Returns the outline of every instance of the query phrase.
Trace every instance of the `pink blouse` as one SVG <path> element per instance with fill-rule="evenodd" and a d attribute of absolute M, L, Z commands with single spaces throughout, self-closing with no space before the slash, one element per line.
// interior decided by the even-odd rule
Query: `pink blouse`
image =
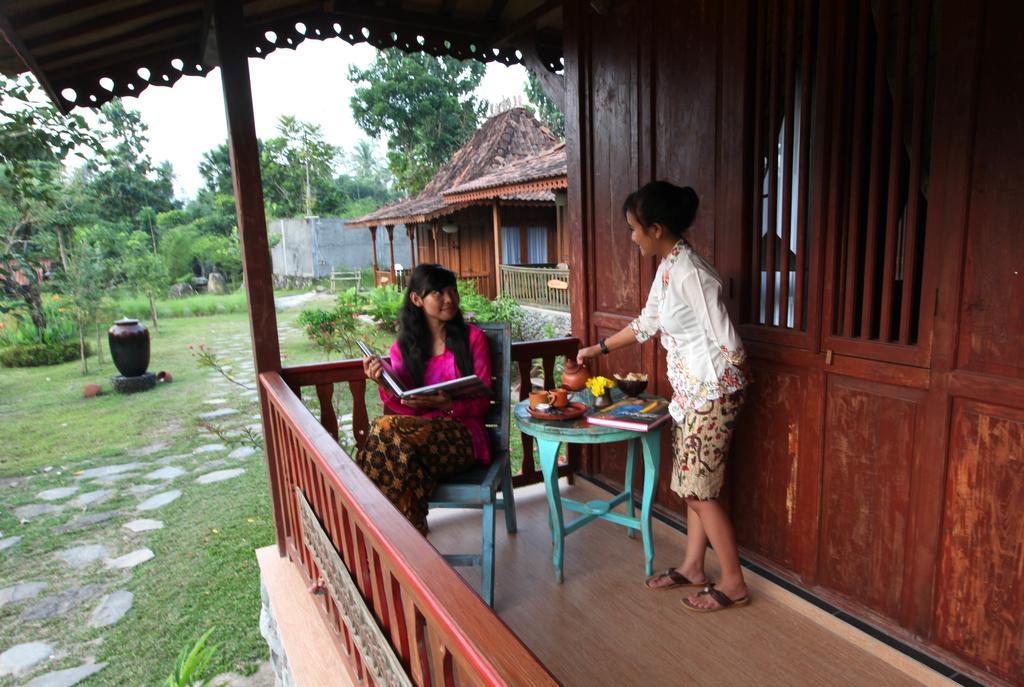
<path fill-rule="evenodd" d="M 490 464 L 490 448 L 484 422 L 484 418 L 490 407 L 490 399 L 485 397 L 453 400 L 450 415 L 462 423 L 471 435 L 474 453 L 481 463 Z M 468 325 L 470 350 L 473 362 L 474 373 L 489 385 L 491 377 L 490 355 L 487 339 L 482 330 L 473 325 Z M 424 373 L 423 384 L 427 385 L 459 378 L 463 376 L 451 351 L 447 351 L 428 360 Z M 385 406 L 394 414 L 417 415 L 431 418 L 444 417 L 446 413 L 436 410 L 419 410 L 404 405 L 380 387 L 379 394 Z M 397 340 L 392 345 L 389 353 L 391 366 L 401 375 L 407 375 Z"/>

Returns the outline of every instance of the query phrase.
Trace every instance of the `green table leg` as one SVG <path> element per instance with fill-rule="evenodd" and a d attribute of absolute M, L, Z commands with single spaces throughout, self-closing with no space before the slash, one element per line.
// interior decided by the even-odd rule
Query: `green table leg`
<path fill-rule="evenodd" d="M 557 583 L 561 584 L 563 579 L 562 570 L 565 532 L 560 493 L 558 488 L 557 457 L 561 442 L 538 438 L 536 441 L 546 488 L 549 510 L 549 519 L 552 526 L 552 535 L 554 548 L 553 555 L 553 564 Z"/>
<path fill-rule="evenodd" d="M 632 494 L 633 490 L 635 470 L 635 457 L 638 441 L 628 441 L 627 458 L 624 479 L 624 490 L 629 496 L 627 502 L 627 513 L 630 518 L 635 518 L 635 506 Z M 627 527 L 627 536 L 630 538 L 635 538 L 636 530 L 631 527 Z"/>
<path fill-rule="evenodd" d="M 653 575 L 654 548 L 651 533 L 651 511 L 655 489 L 658 479 L 658 471 L 660 459 L 660 440 L 661 432 L 652 431 L 643 434 L 640 440 L 643 446 L 644 468 L 644 483 L 641 513 L 641 527 L 646 566 L 645 570 L 647 576 Z"/>

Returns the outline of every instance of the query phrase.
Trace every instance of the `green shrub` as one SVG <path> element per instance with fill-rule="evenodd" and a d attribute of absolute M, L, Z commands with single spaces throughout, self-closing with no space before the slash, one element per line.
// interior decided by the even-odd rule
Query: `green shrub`
<path fill-rule="evenodd" d="M 37 344 L 51 345 L 72 341 L 77 344 L 78 334 L 76 325 L 69 312 L 65 311 L 64 302 L 59 295 L 44 296 L 43 312 L 46 319 L 46 328 L 40 329 L 27 317 L 7 317 L 0 324 L 0 348 L 10 346 L 23 346 Z"/>
<path fill-rule="evenodd" d="M 339 353 L 352 356 L 356 348 L 355 342 L 361 333 L 359 321 L 356 317 L 356 311 L 342 308 L 334 310 L 325 310 L 318 308 L 310 308 L 302 311 L 297 319 L 297 324 L 304 328 L 309 339 L 326 354 Z"/>
<path fill-rule="evenodd" d="M 515 300 L 505 296 L 500 296 L 492 301 L 476 291 L 475 283 L 471 280 L 464 280 L 459 282 L 460 307 L 467 321 L 488 322 L 506 322 L 510 324 L 514 339 L 519 339 L 521 331 L 521 323 L 524 316 L 524 312 Z"/>
<path fill-rule="evenodd" d="M 384 329 L 391 332 L 396 332 L 398 327 L 398 317 L 404 293 L 392 284 L 375 288 L 369 291 L 366 297 L 366 302 L 364 306 L 365 312 Z"/>
<path fill-rule="evenodd" d="M 55 343 L 34 343 L 13 345 L 0 349 L 0 365 L 11 368 L 16 367 L 34 367 L 58 364 L 78 359 L 80 355 L 79 341 L 75 340 Z M 91 355 L 91 346 L 86 342 L 86 356 Z"/>

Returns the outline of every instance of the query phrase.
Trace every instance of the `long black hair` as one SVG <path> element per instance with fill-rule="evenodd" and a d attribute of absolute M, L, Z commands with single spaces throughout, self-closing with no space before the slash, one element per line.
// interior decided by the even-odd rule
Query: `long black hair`
<path fill-rule="evenodd" d="M 632 213 L 645 230 L 657 223 L 662 225 L 675 237 L 682 238 L 683 234 L 693 223 L 699 204 L 698 196 L 692 187 L 680 187 L 666 181 L 652 181 L 627 196 L 623 204 L 623 214 Z"/>
<path fill-rule="evenodd" d="M 456 275 L 439 264 L 419 264 L 412 272 L 409 278 L 408 287 L 399 312 L 399 328 L 398 343 L 405 368 L 414 386 L 421 386 L 427 363 L 433 354 L 433 340 L 423 309 L 412 303 L 411 294 L 415 293 L 422 298 L 435 291 L 439 292 L 451 287 L 457 288 Z M 475 373 L 469 345 L 469 331 L 460 309 L 452 319 L 445 323 L 444 328 L 447 349 L 453 353 L 457 366 L 463 376 Z"/>

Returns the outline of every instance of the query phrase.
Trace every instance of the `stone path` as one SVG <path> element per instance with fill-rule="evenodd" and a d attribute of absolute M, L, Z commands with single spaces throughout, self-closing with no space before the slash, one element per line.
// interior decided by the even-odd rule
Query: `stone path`
<path fill-rule="evenodd" d="M 200 494 L 207 486 L 238 478 L 263 461 L 263 451 L 252 446 L 228 443 L 231 437 L 244 437 L 243 427 L 261 433 L 257 393 L 232 384 L 219 374 L 210 374 L 205 387 L 211 397 L 197 400 L 195 414 L 196 426 L 187 430 L 190 437 L 206 436 L 205 443 L 162 440 L 128 450 L 105 466 L 100 459 L 87 460 L 76 466 L 49 466 L 34 475 L 0 479 L 0 508 L 9 494 L 22 494 L 9 509 L 19 523 L 17 532 L 0 532 L 0 608 L 17 629 L 0 635 L 17 639 L 0 646 L 0 685 L 15 684 L 25 687 L 72 687 L 107 666 L 92 655 L 102 643 L 103 634 L 130 614 L 137 599 L 128 582 L 151 567 L 161 551 L 146 546 L 146 538 L 159 529 L 175 526 L 176 515 L 189 501 L 181 498 L 193 490 Z M 256 384 L 246 335 L 237 340 L 214 341 L 212 347 L 233 363 L 224 365 L 239 381 L 252 387 Z M 273 673 L 264 666 L 252 677 L 224 674 L 214 684 L 254 687 L 273 684 Z M 39 556 L 39 561 L 21 568 L 23 577 L 30 568 L 37 579 L 9 579 L 4 564 L 21 556 Z M 88 644 L 75 645 L 70 633 L 60 630 L 65 624 L 94 628 Z M 35 537 L 54 537 L 58 545 L 36 552 Z"/>

